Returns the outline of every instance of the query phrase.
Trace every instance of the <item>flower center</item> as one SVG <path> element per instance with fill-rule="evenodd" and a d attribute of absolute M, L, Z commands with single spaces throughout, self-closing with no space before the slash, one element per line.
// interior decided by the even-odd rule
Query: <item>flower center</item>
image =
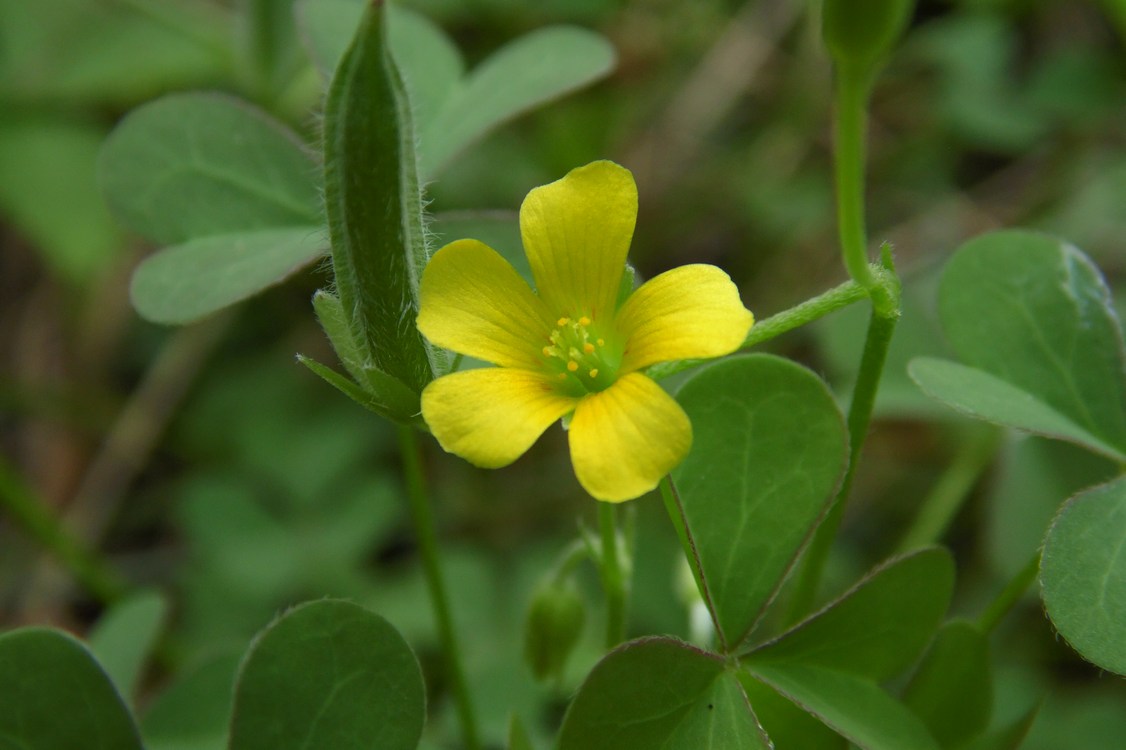
<path fill-rule="evenodd" d="M 604 334 L 590 318 L 584 315 L 575 319 L 568 317 L 561 317 L 549 337 L 549 343 L 542 348 L 546 367 L 554 374 L 560 385 L 566 392 L 578 395 L 605 390 L 615 381 L 621 357 L 613 340 L 608 341 Z"/>

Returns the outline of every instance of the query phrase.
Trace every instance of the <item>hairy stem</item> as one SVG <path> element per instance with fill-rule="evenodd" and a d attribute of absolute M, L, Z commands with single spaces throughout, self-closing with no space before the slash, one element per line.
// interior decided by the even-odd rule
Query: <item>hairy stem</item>
<path fill-rule="evenodd" d="M 616 505 L 605 502 L 599 502 L 599 519 L 601 543 L 600 570 L 607 603 L 606 636 L 606 648 L 611 649 L 623 641 L 625 636 L 626 580 L 620 555 Z"/>
<path fill-rule="evenodd" d="M 1028 588 L 1035 582 L 1038 576 L 1040 567 L 1040 553 L 1038 549 L 1027 564 L 1014 577 L 986 609 L 979 618 L 977 624 L 983 634 L 989 634 L 1023 597 Z"/>

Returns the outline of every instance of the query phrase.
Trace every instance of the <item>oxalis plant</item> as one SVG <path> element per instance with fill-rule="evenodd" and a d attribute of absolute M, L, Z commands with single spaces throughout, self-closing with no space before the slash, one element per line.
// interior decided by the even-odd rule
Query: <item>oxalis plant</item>
<path fill-rule="evenodd" d="M 1063 498 L 1036 551 L 1005 585 L 953 618 L 947 612 L 958 583 L 952 553 L 937 545 L 969 490 L 945 487 L 920 502 L 898 552 L 826 600 L 828 562 L 861 457 L 892 338 L 905 310 L 891 246 L 872 262 L 865 225 L 866 112 L 878 74 L 913 13 L 909 0 L 824 0 L 821 35 L 834 69 L 833 143 L 839 243 L 847 281 L 783 312 L 754 317 L 725 271 L 693 263 L 642 280 L 627 261 L 638 212 L 638 187 L 630 170 L 609 160 L 577 165 L 549 185 L 531 186 L 518 212 L 522 254 L 465 235 L 434 249 L 433 232 L 452 232 L 428 215 L 423 188 L 449 160 L 503 120 L 603 76 L 614 64 L 610 45 L 595 35 L 569 26 L 533 32 L 466 73 L 451 42 L 424 18 L 383 3 L 308 1 L 297 8 L 327 86 L 317 154 L 272 115 L 224 94 L 188 93 L 157 99 L 128 115 L 103 147 L 99 169 L 106 198 L 124 224 L 166 247 L 142 262 L 133 278 L 133 304 L 150 320 L 180 325 L 216 313 L 328 255 L 331 280 L 313 299 L 314 312 L 340 362 L 297 359 L 331 386 L 397 430 L 407 505 L 441 651 L 427 662 L 428 685 L 411 645 L 379 612 L 343 599 L 313 599 L 284 611 L 248 645 L 229 696 L 221 683 L 209 693 L 230 716 L 226 738 L 198 738 L 192 747 L 410 750 L 419 746 L 567 750 L 821 748 L 1010 750 L 1019 747 L 1038 713 L 1036 699 L 994 717 L 991 635 L 1036 582 L 1050 626 L 1111 681 L 1126 670 L 1126 356 L 1108 288 L 1094 263 L 1065 240 L 1016 228 L 977 236 L 949 257 L 937 288 L 938 314 L 952 356 L 913 358 L 909 377 L 933 400 L 985 423 L 952 469 L 950 483 L 970 483 L 999 443 L 1000 427 L 1070 443 L 1112 468 L 1102 482 Z M 512 710 L 505 735 L 477 721 L 488 692 L 470 690 L 463 635 L 453 611 L 426 478 L 458 457 L 486 470 L 508 466 L 561 421 L 575 477 L 597 507 L 597 527 L 584 526 L 545 568 L 527 606 L 519 650 L 536 680 L 563 687 L 583 633 L 599 625 L 601 649 L 554 721 Z M 29 627 L 0 634 L 0 746 L 35 749 L 177 747 L 159 720 L 138 729 L 130 703 L 165 604 L 153 594 L 126 595 L 125 585 L 30 505 L 10 504 L 18 521 L 46 542 L 110 608 L 85 643 L 57 629 Z M 630 509 L 659 497 L 682 549 L 683 599 L 693 625 L 680 637 L 656 634 L 625 640 L 637 557 Z M 868 317 L 846 410 L 821 376 L 795 361 L 750 351 L 764 342 L 852 305 Z M 588 623 L 589 571 L 596 572 L 599 619 Z M 428 694 L 454 706 L 428 725 Z M 199 685 L 180 701 L 207 702 Z"/>

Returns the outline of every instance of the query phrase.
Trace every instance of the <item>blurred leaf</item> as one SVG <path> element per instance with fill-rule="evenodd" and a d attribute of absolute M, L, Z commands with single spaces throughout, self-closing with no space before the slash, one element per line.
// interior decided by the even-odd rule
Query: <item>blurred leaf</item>
<path fill-rule="evenodd" d="M 999 425 L 1011 427 L 1044 436 L 1069 441 L 1117 460 L 1126 460 L 1126 455 L 1086 430 L 1033 394 L 983 370 L 954 362 L 921 356 L 910 363 L 909 372 L 926 394 L 967 415 Z"/>
<path fill-rule="evenodd" d="M 107 210 L 97 189 L 95 171 L 97 156 L 104 134 L 101 126 L 44 115 L 21 117 L 0 117 L 0 209 L 41 251 L 47 264 L 65 279 L 76 284 L 87 284 L 114 261 L 121 249 L 122 235 Z"/>
<path fill-rule="evenodd" d="M 229 29 L 228 16 L 218 4 L 183 0 L 161 0 L 157 3 L 93 2 L 86 0 L 0 0 L 0 94 L 2 98 L 89 103 L 124 103 L 140 101 L 165 91 L 221 80 L 230 71 Z"/>
<path fill-rule="evenodd" d="M 1126 476 L 1112 482 L 1083 492 L 1068 501 L 1048 531 L 1042 554 L 1041 572 L 1042 594 L 1048 615 L 1070 645 L 1088 660 L 1105 669 L 1126 675 L 1126 556 L 1122 553 L 1126 545 Z"/>
<path fill-rule="evenodd" d="M 1112 461 L 1070 443 L 1015 433 L 1002 452 L 999 466 L 988 503 L 985 537 L 982 541 L 982 552 L 990 559 L 1002 579 L 1011 579 L 1026 565 L 1042 544 L 1045 531 L 1065 499 L 1088 487 L 1106 482 L 1118 475 L 1118 469 Z"/>
<path fill-rule="evenodd" d="M 229 750 L 302 750 L 312 747 L 366 750 L 415 750 L 425 720 L 425 692 L 417 661 L 401 635 L 381 617 L 345 601 L 323 600 L 297 606 L 262 632 L 249 651 L 238 676 L 230 736 Z"/>
<path fill-rule="evenodd" d="M 566 712 L 559 738 L 558 750 L 620 750 L 624 748 L 664 748 L 668 750 L 741 750 L 771 747 L 768 739 L 762 734 L 736 676 L 728 671 L 723 659 L 669 638 L 648 638 L 626 643 L 608 654 L 591 672 Z"/>
<path fill-rule="evenodd" d="M 158 251 L 139 263 L 132 277 L 130 292 L 133 305 L 141 316 L 152 322 L 170 324 L 190 323 L 247 298 L 283 280 L 325 253 L 328 245 L 322 226 L 293 226 L 216 235 L 197 238 Z"/>
<path fill-rule="evenodd" d="M 978 411 L 996 421 L 1081 442 L 1121 460 L 1126 450 L 1126 361 L 1120 329 L 1107 288 L 1097 268 L 1076 248 L 1044 235 L 1020 231 L 1003 231 L 979 237 L 963 245 L 947 264 L 940 287 L 940 315 L 947 338 L 964 363 L 981 372 L 931 361 L 911 367 L 916 379 L 922 371 L 928 388 L 970 411 Z"/>
<path fill-rule="evenodd" d="M 23 628 L 0 635 L 0 733 L 6 747 L 24 749 L 82 748 L 86 750 L 142 750 L 138 733 L 128 710 L 108 677 L 84 646 L 74 638 L 60 631 L 46 628 Z"/>
<path fill-rule="evenodd" d="M 844 750 L 847 743 L 843 738 L 805 710 L 796 705 L 769 686 L 744 671 L 738 676 L 759 721 L 776 748 L 802 750 Z"/>
<path fill-rule="evenodd" d="M 944 748 L 956 748 L 983 732 L 989 723 L 993 702 L 992 679 L 988 639 L 970 622 L 952 621 L 942 627 L 907 686 L 903 696 L 903 702 L 917 714 Z"/>
<path fill-rule="evenodd" d="M 1039 710 L 1037 706 L 1007 725 L 993 731 L 988 732 L 961 747 L 960 750 L 1017 750 L 1024 746 L 1024 741 L 1037 717 Z M 1093 745 L 1079 743 L 1084 747 L 1093 747 Z M 1069 740 L 1077 740 L 1072 734 Z"/>
<path fill-rule="evenodd" d="M 157 242 L 170 243 L 253 230 L 318 226 L 322 220 L 314 166 L 295 135 L 264 112 L 228 96 L 208 93 L 171 94 L 134 110 L 118 125 L 103 147 L 99 165 L 102 186 L 109 204 L 122 221 L 141 234 Z"/>
<path fill-rule="evenodd" d="M 419 393 L 437 372 L 445 371 L 443 354 L 425 343 L 415 324 L 418 281 L 428 258 L 423 226 L 421 195 L 416 170 L 414 130 L 400 75 L 387 49 L 382 5 L 366 13 L 353 43 L 338 67 L 327 98 L 324 127 L 325 173 L 325 202 L 331 239 L 336 293 L 350 320 L 354 336 L 371 365 Z"/>
<path fill-rule="evenodd" d="M 225 750 L 235 675 L 241 659 L 240 655 L 226 655 L 214 658 L 177 676 L 176 680 L 153 700 L 141 722 L 142 730 L 147 750 Z"/>
<path fill-rule="evenodd" d="M 799 663 L 750 664 L 749 671 L 801 707 L 817 716 L 827 725 L 864 750 L 939 750 L 939 746 L 920 720 L 905 707 L 878 686 L 866 680 L 847 673 Z"/>
<path fill-rule="evenodd" d="M 840 598 L 798 625 L 743 657 L 753 671 L 761 664 L 797 664 L 850 673 L 876 681 L 883 681 L 900 673 L 920 655 L 932 637 L 948 607 L 954 583 L 953 559 L 945 549 L 932 547 L 895 558 L 876 569 Z"/>
<path fill-rule="evenodd" d="M 115 604 L 101 616 L 90 633 L 88 639 L 90 649 L 113 682 L 121 696 L 130 702 L 136 694 L 145 664 L 165 625 L 169 607 L 166 599 L 160 592 L 149 591 L 134 594 Z"/>
<path fill-rule="evenodd" d="M 752 355 L 733 358 L 705 367 L 682 387 L 677 396 L 694 425 L 694 443 L 689 456 L 671 473 L 699 556 L 706 588 L 702 594 L 714 605 L 723 642 L 732 650 L 747 636 L 770 601 L 833 495 L 845 466 L 847 440 L 843 419 L 824 383 L 811 372 L 788 360 L 768 355 Z"/>
<path fill-rule="evenodd" d="M 421 157 L 421 173 L 428 176 L 437 172 L 459 152 L 501 124 L 543 103 L 582 87 L 606 75 L 615 65 L 615 51 L 603 37 L 586 30 L 568 27 L 551 27 L 538 30 L 513 41 L 484 61 L 469 74 L 447 99 L 439 112 L 420 129 Z"/>
<path fill-rule="evenodd" d="M 242 65 L 251 78 L 253 89 L 268 101 L 277 98 L 290 83 L 305 61 L 297 33 L 293 0 L 239 0 L 236 20 Z"/>

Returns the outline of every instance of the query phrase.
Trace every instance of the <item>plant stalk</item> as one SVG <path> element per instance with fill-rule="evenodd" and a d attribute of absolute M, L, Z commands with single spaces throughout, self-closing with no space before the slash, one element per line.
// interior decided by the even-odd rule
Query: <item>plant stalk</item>
<path fill-rule="evenodd" d="M 475 713 L 463 666 L 463 658 L 450 610 L 448 595 L 441 567 L 432 513 L 425 485 L 420 446 L 416 432 L 411 427 L 399 426 L 399 439 L 407 487 L 410 513 L 416 536 L 434 616 L 445 655 L 446 668 L 456 705 L 466 750 L 479 750 L 480 744 Z"/>
<path fill-rule="evenodd" d="M 978 628 L 984 634 L 990 634 L 1023 597 L 1028 588 L 1038 579 L 1041 557 L 1039 549 L 1024 567 L 1014 577 L 986 609 L 978 619 Z"/>
<path fill-rule="evenodd" d="M 606 636 L 606 649 L 612 649 L 625 639 L 625 624 L 626 582 L 620 553 L 616 505 L 606 502 L 599 502 L 599 519 L 601 543 L 600 570 L 607 603 Z"/>

